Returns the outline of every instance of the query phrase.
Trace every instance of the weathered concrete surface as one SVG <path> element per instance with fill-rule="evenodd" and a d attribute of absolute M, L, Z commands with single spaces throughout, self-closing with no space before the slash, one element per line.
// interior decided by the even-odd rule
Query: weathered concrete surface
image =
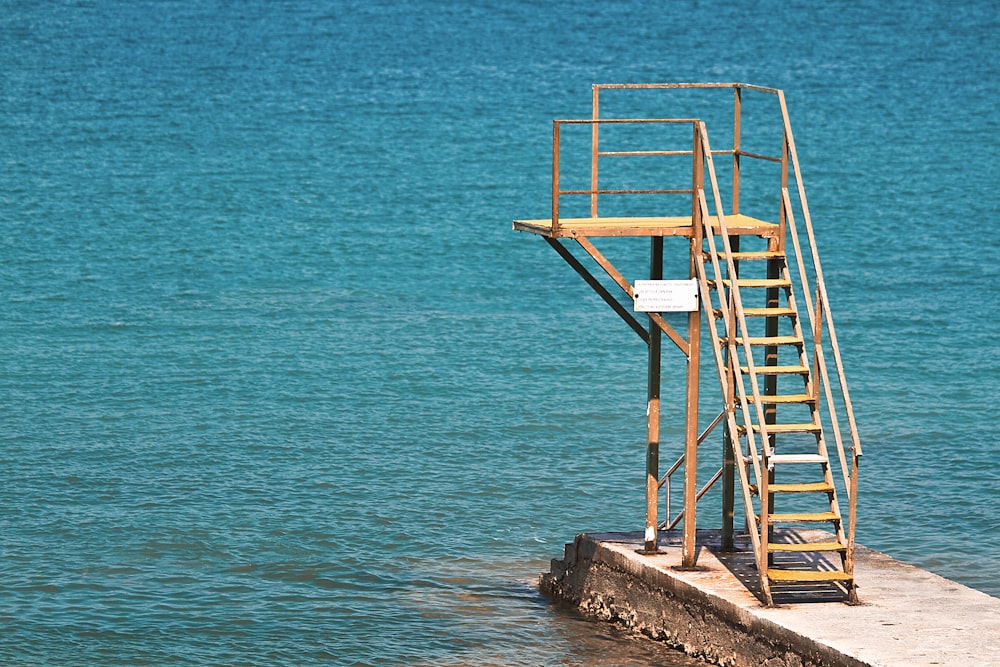
<path fill-rule="evenodd" d="M 680 571 L 679 533 L 660 533 L 661 554 L 649 556 L 636 553 L 644 545 L 641 532 L 580 535 L 567 547 L 564 560 L 552 560 L 552 570 L 541 578 L 542 591 L 587 613 L 658 639 L 713 664 L 737 667 L 783 667 L 955 665 L 959 666 L 1000 664 L 1000 600 L 860 546 L 856 550 L 856 574 L 860 605 L 846 605 L 842 591 L 829 585 L 802 590 L 790 587 L 775 590 L 776 607 L 764 608 L 757 596 L 759 586 L 749 545 L 737 541 L 737 553 L 721 554 L 719 531 L 699 531 L 697 569 Z M 816 540 L 815 531 L 790 531 L 799 539 Z"/>

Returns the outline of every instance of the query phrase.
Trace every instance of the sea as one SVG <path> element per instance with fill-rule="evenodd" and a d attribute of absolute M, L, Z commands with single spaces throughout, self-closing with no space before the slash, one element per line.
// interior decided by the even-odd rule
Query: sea
<path fill-rule="evenodd" d="M 2 0 L 0 18 L 0 665 L 698 665 L 694 659 L 555 605 L 538 592 L 537 579 L 577 533 L 642 530 L 644 518 L 646 362 L 643 344 L 539 237 L 511 230 L 512 219 L 548 217 L 553 119 L 589 117 L 592 83 L 742 82 L 784 89 L 864 448 L 859 495 L 859 543 L 1000 597 L 1000 449 L 996 428 L 1000 398 L 1000 166 L 1000 12 L 995 0 L 670 1 L 406 0 Z M 660 449 L 663 461 L 680 451 L 681 427 L 667 419 Z M 683 400 L 664 395 L 664 414 L 678 414 Z M 684 373 L 676 355 L 664 360 L 666 376 Z M 700 525 L 711 527 L 718 510 L 707 506 Z"/>

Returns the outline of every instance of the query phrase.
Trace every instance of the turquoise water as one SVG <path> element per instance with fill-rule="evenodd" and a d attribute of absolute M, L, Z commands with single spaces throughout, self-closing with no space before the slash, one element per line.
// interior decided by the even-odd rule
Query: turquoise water
<path fill-rule="evenodd" d="M 0 403 L 3 407 L 0 459 L 0 661 L 8 664 L 685 665 L 687 659 L 554 608 L 536 592 L 535 577 L 578 531 L 637 530 L 643 523 L 645 368 L 641 344 L 539 239 L 510 231 L 510 220 L 547 212 L 551 118 L 587 116 L 592 82 L 746 81 L 785 89 L 866 451 L 862 482 L 860 542 L 998 596 L 998 523 L 998 274 L 998 14 L 994 2 L 760 2 L 741 7 L 702 3 L 378 2 L 81 2 L 4 3 L 0 18 L 0 223 Z"/>

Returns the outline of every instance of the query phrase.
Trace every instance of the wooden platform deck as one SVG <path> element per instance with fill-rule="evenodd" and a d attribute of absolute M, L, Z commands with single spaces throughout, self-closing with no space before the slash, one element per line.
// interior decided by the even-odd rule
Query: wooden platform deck
<path fill-rule="evenodd" d="M 692 216 L 672 216 L 670 217 L 627 217 L 559 218 L 554 231 L 552 219 L 514 220 L 513 225 L 514 230 L 523 231 L 551 238 L 586 236 L 590 237 L 615 236 L 677 236 L 688 237 L 692 236 Z M 779 225 L 741 214 L 725 216 L 727 227 L 731 234 L 770 237 L 778 236 Z M 712 226 L 718 228 L 718 220 L 713 216 Z"/>

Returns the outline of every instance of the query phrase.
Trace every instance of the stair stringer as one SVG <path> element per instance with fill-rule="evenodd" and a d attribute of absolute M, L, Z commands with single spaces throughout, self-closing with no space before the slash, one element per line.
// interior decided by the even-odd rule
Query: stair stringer
<path fill-rule="evenodd" d="M 728 359 L 724 359 L 722 353 L 723 346 L 715 324 L 711 322 L 708 328 L 712 339 L 712 347 L 725 404 L 724 406 L 735 467 L 739 477 L 745 515 L 749 523 L 757 514 L 753 501 L 752 487 L 761 488 L 762 483 L 766 485 L 766 475 L 761 474 L 766 462 L 761 460 L 757 447 L 751 420 L 747 418 L 749 407 L 740 368 L 735 332 L 735 320 L 736 302 L 739 298 L 735 282 L 731 283 L 735 289 L 726 290 L 722 285 L 719 257 L 714 241 L 714 233 L 708 221 L 710 217 L 704 190 L 698 192 L 705 237 L 709 240 L 710 255 L 715 277 L 727 338 Z M 767 573 L 766 545 L 757 526 L 748 526 L 764 604 L 773 605 Z M 700 258 L 695 263 L 702 302 L 710 316 L 714 303 L 704 261 Z M 725 231 L 724 216 L 719 212 L 720 231 Z M 759 514 L 766 517 L 766 499 Z M 760 433 L 762 441 L 766 443 L 767 433 Z M 747 469 L 749 462 L 751 471 Z"/>

